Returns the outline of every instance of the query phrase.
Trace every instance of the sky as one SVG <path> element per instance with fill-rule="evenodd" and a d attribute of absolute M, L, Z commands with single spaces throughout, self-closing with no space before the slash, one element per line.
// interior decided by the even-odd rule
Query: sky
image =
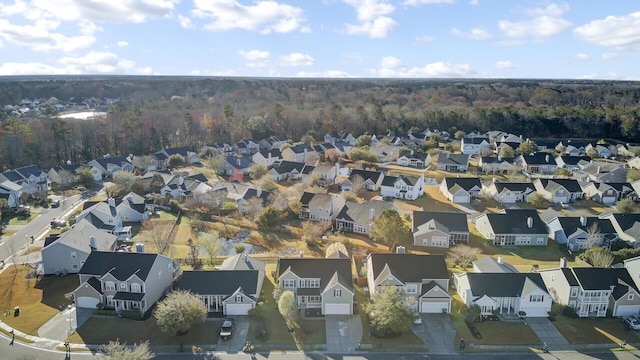
<path fill-rule="evenodd" d="M 125 75 L 183 75 L 206 76 L 367 78 L 524 78 L 640 80 L 640 0 L 573 0 L 561 2 L 526 0 L 143 0 L 0 0 L 0 75 L 102 74 Z"/>

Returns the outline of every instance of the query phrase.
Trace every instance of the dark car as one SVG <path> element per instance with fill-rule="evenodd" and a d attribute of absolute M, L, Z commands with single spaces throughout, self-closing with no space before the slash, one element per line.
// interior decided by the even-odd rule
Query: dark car
<path fill-rule="evenodd" d="M 235 326 L 235 319 L 231 319 L 227 318 L 229 319 L 224 319 L 221 329 L 220 334 L 220 338 L 224 340 L 228 339 L 232 337 L 233 330 Z"/>
<path fill-rule="evenodd" d="M 60 205 L 61 204 L 60 200 L 55 200 L 57 201 L 53 201 L 51 204 L 51 207 L 54 208 L 58 208 Z"/>

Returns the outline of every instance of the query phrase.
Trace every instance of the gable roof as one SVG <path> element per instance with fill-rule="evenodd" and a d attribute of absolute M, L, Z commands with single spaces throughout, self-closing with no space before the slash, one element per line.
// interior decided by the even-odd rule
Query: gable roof
<path fill-rule="evenodd" d="M 91 246 L 91 238 L 95 239 L 96 250 L 101 251 L 110 251 L 117 240 L 117 236 L 104 231 L 99 231 L 91 222 L 86 219 L 83 219 L 72 228 L 54 238 L 52 237 L 47 238 L 44 250 L 47 247 L 59 244 L 63 244 L 75 249 L 88 253 L 92 251 Z"/>
<path fill-rule="evenodd" d="M 519 271 L 513 266 L 504 262 L 502 258 L 502 263 L 494 258 L 490 256 L 486 256 L 471 262 L 476 267 L 483 273 L 518 273 Z"/>
<path fill-rule="evenodd" d="M 227 258 L 223 262 L 219 267 L 220 270 L 256 270 L 261 271 L 263 274 L 265 271 L 266 264 L 262 261 L 255 258 L 251 257 L 246 253 L 241 253 Z"/>
<path fill-rule="evenodd" d="M 302 162 L 296 162 L 284 160 L 277 165 L 275 166 L 270 170 L 272 170 L 279 174 L 284 174 L 289 173 L 295 170 L 299 173 L 301 173 L 306 164 Z"/>
<path fill-rule="evenodd" d="M 165 256 L 159 254 L 128 252 L 112 252 L 92 251 L 87 258 L 79 273 L 86 275 L 102 276 L 109 273 L 119 280 L 125 280 L 134 274 L 142 280 L 146 281 L 150 271 L 157 258 Z"/>
<path fill-rule="evenodd" d="M 439 151 L 438 156 L 438 164 L 443 165 L 468 165 L 469 159 L 469 155 L 465 154 L 454 154 L 447 152 L 443 151 Z"/>
<path fill-rule="evenodd" d="M 446 232 L 454 231 L 455 232 L 469 232 L 466 214 L 461 213 L 447 212 L 421 211 L 413 211 L 413 231 L 414 233 L 420 230 L 427 225 L 428 222 L 433 221 L 443 225 L 446 229 Z"/>
<path fill-rule="evenodd" d="M 580 229 L 588 233 L 590 228 L 595 224 L 596 224 L 598 231 L 602 234 L 608 234 L 615 233 L 615 230 L 609 219 L 601 219 L 597 217 L 558 217 L 558 221 L 559 221 L 565 234 L 569 235 L 575 233 L 579 229 Z M 581 225 L 584 220 L 585 225 Z"/>
<path fill-rule="evenodd" d="M 500 193 L 505 189 L 509 191 L 516 192 L 524 192 L 527 190 L 535 191 L 535 187 L 532 183 L 518 182 L 519 183 L 513 182 L 505 182 L 507 183 L 499 182 L 495 182 L 494 185 L 498 193 Z"/>
<path fill-rule="evenodd" d="M 503 213 L 487 213 L 486 215 L 492 227 L 494 234 L 547 234 L 548 232 L 544 222 L 540 218 L 536 210 L 510 209 L 505 209 Z M 528 219 L 530 218 L 534 221 L 531 227 L 528 226 Z"/>
<path fill-rule="evenodd" d="M 178 288 L 182 290 L 187 290 L 194 294 L 205 295 L 230 295 L 240 288 L 246 294 L 257 294 L 259 271 L 255 270 L 196 270 L 194 271 L 183 271 L 182 276 L 178 284 Z"/>
<path fill-rule="evenodd" d="M 357 224 L 371 224 L 374 220 L 369 218 L 373 211 L 374 218 L 379 215 L 385 210 L 394 208 L 394 205 L 386 201 L 380 201 L 372 200 L 361 204 L 359 203 L 350 201 L 346 202 L 338 214 L 336 218 L 354 222 Z"/>
<path fill-rule="evenodd" d="M 632 287 L 635 291 L 639 291 L 626 268 L 622 267 L 618 268 L 593 268 L 575 267 L 571 269 L 581 287 L 585 290 L 609 290 L 614 286 L 614 293 L 619 285 L 625 287 L 628 285 Z M 620 280 L 625 283 L 624 284 L 620 284 Z M 617 289 L 619 291 L 622 289 Z"/>
<path fill-rule="evenodd" d="M 470 288 L 474 297 L 486 295 L 492 297 L 519 297 L 528 292 L 533 288 L 539 288 L 546 292 L 547 291 L 541 275 L 538 273 L 466 273 Z"/>
<path fill-rule="evenodd" d="M 372 171 L 357 169 L 353 169 L 349 177 L 350 180 L 353 180 L 355 176 L 360 176 L 365 180 L 370 179 L 373 183 L 377 183 L 381 175 L 382 177 L 382 173 L 378 171 Z"/>
<path fill-rule="evenodd" d="M 550 154 L 542 152 L 538 152 L 531 155 L 521 155 L 522 159 L 526 162 L 526 164 L 530 166 L 533 165 L 550 165 L 557 166 L 554 156 Z"/>
<path fill-rule="evenodd" d="M 281 276 L 284 272 L 288 270 L 292 272 L 300 278 L 320 278 L 320 293 L 329 286 L 336 273 L 340 276 L 338 279 L 341 284 L 351 291 L 353 290 L 351 271 L 351 260 L 348 258 L 280 258 L 278 262 L 278 276 Z"/>
<path fill-rule="evenodd" d="M 456 186 L 461 188 L 468 192 L 475 186 L 479 189 L 481 189 L 482 185 L 479 178 L 475 177 L 471 178 L 457 177 L 446 177 L 442 180 L 445 182 L 447 189 L 451 189 Z"/>
<path fill-rule="evenodd" d="M 372 269 L 374 279 L 377 279 L 385 269 L 392 275 L 404 283 L 411 282 L 421 282 L 425 279 L 449 279 L 449 275 L 447 269 L 444 255 L 440 254 L 421 255 L 411 254 L 393 254 L 371 253 L 369 257 Z"/>
<path fill-rule="evenodd" d="M 550 179 L 540 178 L 539 180 L 544 188 L 549 191 L 554 191 L 560 187 L 564 187 L 568 191 L 574 193 L 578 192 L 582 192 L 582 188 L 577 180 L 573 179 Z"/>

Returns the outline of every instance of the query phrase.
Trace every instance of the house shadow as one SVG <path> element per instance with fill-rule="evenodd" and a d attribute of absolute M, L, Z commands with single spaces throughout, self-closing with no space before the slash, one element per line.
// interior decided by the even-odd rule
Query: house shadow
<path fill-rule="evenodd" d="M 40 277 L 37 279 L 34 278 L 35 283 L 34 288 L 42 291 L 42 296 L 41 303 L 57 309 L 61 310 L 73 303 L 72 291 L 76 289 L 79 285 L 78 274 L 68 274 L 70 275 L 58 276 L 48 276 Z"/>

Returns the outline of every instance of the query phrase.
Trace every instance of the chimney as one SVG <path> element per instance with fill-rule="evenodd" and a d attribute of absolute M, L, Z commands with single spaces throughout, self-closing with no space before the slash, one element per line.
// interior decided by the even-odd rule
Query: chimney
<path fill-rule="evenodd" d="M 372 207 L 369 211 L 369 220 L 373 220 L 375 216 L 375 209 L 373 208 Z"/>
<path fill-rule="evenodd" d="M 405 250 L 406 250 L 404 246 L 397 246 L 396 249 L 396 254 L 405 254 Z"/>
<path fill-rule="evenodd" d="M 240 167 L 241 165 L 241 159 L 239 158 L 237 158 L 237 166 Z"/>
<path fill-rule="evenodd" d="M 499 255 L 497 259 L 498 264 L 503 265 L 504 263 L 504 259 L 502 255 Z"/>
<path fill-rule="evenodd" d="M 602 172 L 602 166 L 597 166 L 597 174 L 603 173 Z"/>
<path fill-rule="evenodd" d="M 183 185 L 184 181 L 184 179 L 181 175 L 178 179 L 178 183 L 179 185 Z"/>
<path fill-rule="evenodd" d="M 89 245 L 92 251 L 97 250 L 96 238 L 93 236 L 92 235 L 89 239 Z"/>
<path fill-rule="evenodd" d="M 412 149 L 410 153 L 412 155 L 414 155 L 414 150 Z"/>
<path fill-rule="evenodd" d="M 299 253 L 300 258 L 304 258 L 304 252 L 302 249 Z"/>
<path fill-rule="evenodd" d="M 566 257 L 562 257 L 560 260 L 560 268 L 567 268 L 568 266 L 568 261 Z"/>
<path fill-rule="evenodd" d="M 545 157 L 545 162 L 549 163 L 548 162 L 550 161 L 550 157 L 551 156 L 547 155 Z"/>
<path fill-rule="evenodd" d="M 114 207 L 116 206 L 115 202 L 115 198 L 111 197 L 112 198 L 109 198 L 107 202 L 110 207 Z"/>
<path fill-rule="evenodd" d="M 585 216 L 580 216 L 580 222 L 582 227 L 586 226 L 587 221 L 587 217 Z"/>
<path fill-rule="evenodd" d="M 270 151 L 268 154 L 268 159 L 271 159 L 272 156 Z"/>
<path fill-rule="evenodd" d="M 528 228 L 532 228 L 533 226 L 533 219 L 532 217 L 528 217 L 527 220 L 527 226 Z"/>

